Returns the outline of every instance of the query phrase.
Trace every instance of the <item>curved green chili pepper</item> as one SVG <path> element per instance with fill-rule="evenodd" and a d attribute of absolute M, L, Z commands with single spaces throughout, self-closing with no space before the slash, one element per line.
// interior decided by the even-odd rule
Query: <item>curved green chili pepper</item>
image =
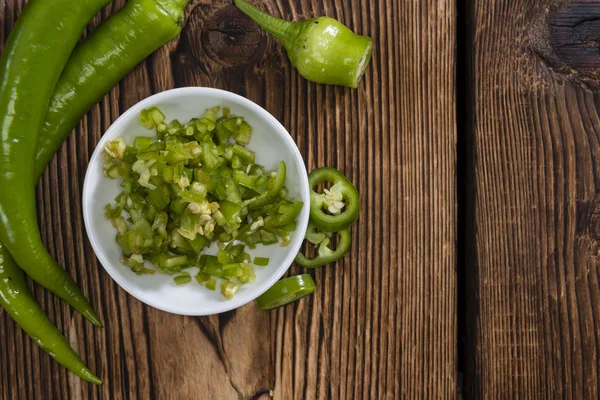
<path fill-rule="evenodd" d="M 333 250 L 329 247 L 330 241 L 329 237 L 325 237 L 318 245 L 318 255 L 313 259 L 308 259 L 301 251 L 296 255 L 295 262 L 300 266 L 306 268 L 317 268 L 339 260 L 345 256 L 349 250 L 351 242 L 350 232 L 349 229 L 345 229 L 338 232 L 338 243 L 336 249 Z"/>
<path fill-rule="evenodd" d="M 34 162 L 39 133 L 53 91 L 61 72 L 86 25 L 99 10 L 107 4 L 109 0 L 33 0 L 26 5 L 9 36 L 0 63 L 0 189 L 0 238 L 18 264 L 37 282 L 61 297 L 96 325 L 101 326 L 100 320 L 68 273 L 53 260 L 42 244 L 36 218 L 34 185 L 28 184 L 34 181 Z"/>
<path fill-rule="evenodd" d="M 337 232 L 345 229 L 352 225 L 358 217 L 359 213 L 359 196 L 355 187 L 344 175 L 334 168 L 325 168 L 314 169 L 309 176 L 309 182 L 311 189 L 310 217 L 315 226 L 326 232 Z M 314 187 L 326 181 L 333 184 L 329 189 L 325 189 L 323 195 L 314 191 Z M 323 212 L 323 208 L 327 209 L 328 213 Z"/>
<path fill-rule="evenodd" d="M 65 139 L 83 116 L 110 91 L 124 75 L 161 46 L 174 38 L 180 33 L 183 21 L 184 9 L 189 0 L 129 0 L 126 5 L 95 29 L 83 43 L 76 47 L 60 77 L 52 96 L 39 139 L 36 158 L 36 176 L 40 176 L 46 166 Z"/>
<path fill-rule="evenodd" d="M 356 88 L 362 77 L 371 58 L 372 46 L 372 41 L 370 37 L 357 35 L 337 20 L 327 17 L 321 17 L 295 22 L 284 21 L 259 10 L 242 0 L 234 0 L 235 5 L 265 30 L 281 40 L 286 50 L 291 63 L 297 68 L 300 75 L 309 80 L 319 83 L 345 86 Z"/>
<path fill-rule="evenodd" d="M 0 242 L 0 304 L 23 330 L 45 351 L 49 353 L 56 361 L 88 382 L 100 385 L 102 381 L 88 369 L 78 356 L 72 349 L 67 341 L 46 315 L 29 291 L 24 273 L 14 262 L 10 257 L 3 257 L 4 247 Z"/>
<path fill-rule="evenodd" d="M 166 0 L 158 2 L 151 0 L 130 0 L 126 5 L 95 29 L 87 39 L 75 48 L 56 86 L 49 108 L 38 147 L 35 169 L 36 181 L 55 152 L 77 122 L 117 81 L 152 52 L 180 33 L 183 10 L 189 0 Z M 27 290 L 23 274 L 17 267 L 5 246 L 0 243 L 0 304 L 15 320 L 44 350 L 49 351 L 58 362 L 87 381 L 98 384 L 102 382 L 84 367 L 70 347 L 64 347 L 65 341 L 60 332 L 49 320 Z"/>

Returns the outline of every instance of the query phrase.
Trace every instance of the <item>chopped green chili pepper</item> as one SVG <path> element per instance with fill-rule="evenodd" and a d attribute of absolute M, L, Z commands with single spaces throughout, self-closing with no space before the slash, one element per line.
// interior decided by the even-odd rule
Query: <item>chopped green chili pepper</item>
<path fill-rule="evenodd" d="M 317 268 L 336 261 L 344 257 L 349 250 L 351 241 L 349 228 L 341 231 L 337 232 L 338 238 L 337 248 L 333 251 L 329 246 L 330 240 L 327 236 L 318 245 L 318 254 L 314 259 L 309 259 L 301 252 L 299 252 L 295 259 L 295 262 L 302 267 L 307 268 Z"/>
<path fill-rule="evenodd" d="M 191 282 L 191 276 L 186 272 L 183 273 L 173 278 L 176 285 L 182 285 Z"/>
<path fill-rule="evenodd" d="M 309 274 L 302 274 L 283 279 L 276 283 L 264 293 L 256 299 L 256 303 L 261 310 L 270 310 L 296 301 L 316 291 L 316 286 L 312 278 Z"/>
<path fill-rule="evenodd" d="M 217 283 L 215 279 L 214 278 L 210 278 L 212 279 L 207 280 L 205 284 L 205 287 L 210 290 L 216 290 Z"/>
<path fill-rule="evenodd" d="M 261 257 L 255 257 L 253 262 L 255 265 L 262 266 L 266 266 L 268 265 L 270 260 L 269 258 Z"/>
<path fill-rule="evenodd" d="M 319 168 L 312 171 L 309 175 L 309 182 L 311 190 L 310 218 L 314 225 L 326 232 L 335 232 L 343 230 L 352 225 L 358 217 L 359 213 L 359 196 L 355 187 L 344 175 L 334 168 Z M 323 195 L 314 191 L 314 187 L 327 181 L 333 184 L 329 189 L 325 189 Z M 328 213 L 323 212 L 323 208 L 327 209 Z"/>
<path fill-rule="evenodd" d="M 141 123 L 156 131 L 156 137 L 137 137 L 129 147 L 122 138 L 104 144 L 105 172 L 114 169 L 115 173 L 106 176 L 122 178 L 123 191 L 115 199 L 115 204 L 106 207 L 105 216 L 118 230 L 117 241 L 123 252 L 122 262 L 140 275 L 155 272 L 144 267 L 144 259 L 149 260 L 161 273 L 178 274 L 184 269 L 193 266 L 201 268 L 195 279 L 210 289 L 217 286 L 212 277 L 226 280 L 220 287 L 224 297 L 231 298 L 240 286 L 256 279 L 249 254 L 244 251 L 246 245 L 252 248 L 261 243 L 265 245 L 278 243 L 281 235 L 283 245 L 289 243 L 291 231 L 296 230 L 296 220 L 305 204 L 288 197 L 285 187 L 286 165 L 282 160 L 275 173 L 255 164 L 255 155 L 244 146 L 250 140 L 251 128 L 242 117 L 235 116 L 229 111 L 221 116 L 219 106 L 205 110 L 205 115 L 185 123 L 167 121 L 165 115 L 157 108 L 145 109 L 140 116 Z M 216 256 L 199 253 L 216 241 L 219 250 Z M 174 278 L 176 283 L 187 283 L 190 279 L 185 273 Z M 235 169 L 235 159 L 244 169 Z M 241 244 L 225 243 L 237 239 Z M 269 263 L 258 258 L 258 263 Z"/>
<path fill-rule="evenodd" d="M 211 280 L 210 275 L 204 272 L 200 271 L 195 277 L 198 283 L 201 284 L 206 283 L 210 278 Z"/>
<path fill-rule="evenodd" d="M 327 17 L 321 17 L 295 22 L 288 22 L 261 11 L 242 0 L 234 0 L 235 5 L 265 30 L 281 40 L 286 50 L 291 63 L 297 68 L 300 75 L 309 80 L 319 83 L 345 86 L 356 88 L 362 77 L 370 61 L 372 49 L 372 41 L 370 37 L 357 35 L 337 20 Z"/>
<path fill-rule="evenodd" d="M 225 298 L 230 299 L 232 299 L 234 294 L 239 290 L 240 286 L 240 284 L 234 282 L 229 280 L 224 280 L 221 286 L 221 292 Z"/>

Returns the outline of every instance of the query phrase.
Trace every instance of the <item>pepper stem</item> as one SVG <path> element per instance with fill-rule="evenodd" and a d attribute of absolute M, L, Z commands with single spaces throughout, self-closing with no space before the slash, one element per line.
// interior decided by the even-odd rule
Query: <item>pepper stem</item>
<path fill-rule="evenodd" d="M 293 23 L 281 19 L 264 12 L 242 0 L 234 0 L 235 5 L 243 12 L 266 31 L 272 34 L 281 40 L 286 44 L 295 36 L 293 25 Z"/>

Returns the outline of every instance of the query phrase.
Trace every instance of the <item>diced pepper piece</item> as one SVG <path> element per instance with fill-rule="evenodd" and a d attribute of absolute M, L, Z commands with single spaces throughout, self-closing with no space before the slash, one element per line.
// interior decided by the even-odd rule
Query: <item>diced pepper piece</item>
<path fill-rule="evenodd" d="M 133 145 L 137 153 L 141 153 L 147 151 L 149 147 L 154 141 L 154 139 L 150 137 L 145 137 L 142 136 L 134 138 Z"/>
<path fill-rule="evenodd" d="M 169 187 L 166 185 L 161 185 L 152 191 L 146 198 L 147 202 L 156 210 L 161 211 L 169 204 L 171 200 Z"/>
<path fill-rule="evenodd" d="M 215 171 L 222 165 L 222 161 L 219 156 L 215 148 L 211 148 L 211 145 L 205 142 L 201 144 L 202 151 L 200 157 L 205 171 L 210 173 Z"/>
<path fill-rule="evenodd" d="M 165 118 L 164 114 L 156 107 L 151 108 L 142 110 L 140 117 L 140 122 L 149 129 L 154 129 L 164 122 Z"/>
<path fill-rule="evenodd" d="M 253 268 L 248 264 L 241 264 L 242 273 L 237 277 L 238 281 L 242 284 L 253 282 L 257 279 L 256 278 Z"/>
<path fill-rule="evenodd" d="M 261 230 L 260 232 L 259 230 L 260 242 L 264 245 L 268 245 L 278 243 L 277 235 L 274 234 L 265 230 Z"/>
<path fill-rule="evenodd" d="M 167 256 L 160 259 L 159 263 L 160 267 L 165 269 L 170 270 L 189 265 L 188 258 L 184 255 L 177 256 Z"/>
<path fill-rule="evenodd" d="M 214 278 L 210 278 L 212 279 L 207 280 L 205 284 L 205 287 L 210 290 L 216 290 L 216 286 L 217 284 L 216 280 Z"/>
<path fill-rule="evenodd" d="M 200 271 L 195 277 L 198 283 L 201 284 L 202 284 L 206 282 L 210 279 L 211 279 L 209 274 Z"/>
<path fill-rule="evenodd" d="M 187 207 L 185 203 L 179 199 L 175 199 L 171 201 L 170 206 L 170 210 L 177 214 L 181 215 Z"/>
<path fill-rule="evenodd" d="M 217 255 L 218 262 L 222 264 L 226 264 L 230 262 L 233 258 L 227 250 L 223 249 L 224 250 L 219 250 L 219 251 Z"/>
<path fill-rule="evenodd" d="M 241 276 L 245 272 L 242 268 L 242 264 L 240 263 L 226 263 L 228 264 L 224 264 L 222 268 L 223 272 L 223 276 L 227 278 L 236 278 Z"/>
<path fill-rule="evenodd" d="M 173 278 L 176 285 L 182 285 L 191 282 L 191 276 L 186 272 L 183 273 Z"/>
<path fill-rule="evenodd" d="M 239 290 L 240 286 L 240 284 L 234 282 L 229 280 L 225 280 L 221 285 L 221 292 L 224 297 L 229 300 L 232 299 L 234 294 Z"/>
<path fill-rule="evenodd" d="M 234 134 L 234 139 L 238 144 L 242 144 L 246 145 L 249 144 L 251 138 L 252 130 L 251 126 L 244 121 L 240 124 L 238 131 Z"/>
<path fill-rule="evenodd" d="M 262 266 L 267 266 L 269 263 L 270 259 L 265 257 L 255 257 L 253 262 L 255 265 Z"/>
<path fill-rule="evenodd" d="M 144 260 L 141 254 L 133 254 L 129 257 L 122 256 L 121 262 L 125 265 L 130 267 L 135 274 L 139 275 L 154 275 L 155 271 L 144 266 Z"/>
<path fill-rule="evenodd" d="M 268 216 L 265 220 L 264 225 L 270 227 L 283 227 L 295 221 L 302 210 L 304 204 L 302 201 L 298 201 L 291 204 L 282 203 L 279 207 L 278 211 L 278 215 L 274 216 Z"/>
<path fill-rule="evenodd" d="M 197 236 L 193 239 L 186 239 L 188 243 L 192 249 L 195 253 L 199 253 L 203 248 L 208 246 L 210 245 L 210 241 L 205 237 L 201 235 L 195 235 Z"/>
<path fill-rule="evenodd" d="M 204 268 L 203 267 L 203 272 L 215 277 L 222 278 L 223 276 L 222 266 L 220 265 L 216 256 L 207 256 Z"/>
<path fill-rule="evenodd" d="M 255 153 L 249 150 L 244 147 L 237 144 L 232 147 L 232 151 L 235 155 L 239 156 L 242 160 L 249 164 L 253 164 L 255 160 Z"/>

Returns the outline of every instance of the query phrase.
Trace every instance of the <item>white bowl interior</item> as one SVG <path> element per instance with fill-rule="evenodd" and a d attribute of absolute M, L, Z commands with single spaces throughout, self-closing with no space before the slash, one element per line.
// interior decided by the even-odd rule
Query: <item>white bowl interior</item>
<path fill-rule="evenodd" d="M 98 259 L 114 280 L 128 292 L 146 304 L 165 311 L 186 315 L 210 315 L 232 310 L 253 300 L 275 283 L 289 267 L 300 248 L 309 219 L 309 188 L 306 170 L 300 152 L 287 131 L 277 120 L 262 108 L 249 100 L 230 92 L 209 88 L 190 87 L 170 90 L 153 95 L 132 107 L 119 117 L 103 136 L 92 156 L 85 178 L 83 193 L 83 212 L 87 233 Z M 101 153 L 105 143 L 118 137 L 123 137 L 127 144 L 131 144 L 135 136 L 155 136 L 154 132 L 147 129 L 139 123 L 140 110 L 157 105 L 169 120 L 174 119 L 186 122 L 193 117 L 201 116 L 205 109 L 216 105 L 230 108 L 235 115 L 243 116 L 253 128 L 253 134 L 248 148 L 256 152 L 256 162 L 274 171 L 280 161 L 284 160 L 287 166 L 286 187 L 294 198 L 304 201 L 305 205 L 297 220 L 297 230 L 291 234 L 291 244 L 283 248 L 277 244 L 269 246 L 258 245 L 256 249 L 248 250 L 252 257 L 258 256 L 271 258 L 267 267 L 255 266 L 256 281 L 242 286 L 232 300 L 226 300 L 221 294 L 218 286 L 215 292 L 197 284 L 194 279 L 188 285 L 176 286 L 171 275 L 159 274 L 138 276 L 120 262 L 121 250 L 115 239 L 117 231 L 104 217 L 104 207 L 111 202 L 120 191 L 120 180 L 106 178 L 103 173 L 103 157 Z M 216 254 L 216 245 L 212 246 L 206 253 Z M 193 277 L 198 269 L 194 267 L 188 270 Z"/>

